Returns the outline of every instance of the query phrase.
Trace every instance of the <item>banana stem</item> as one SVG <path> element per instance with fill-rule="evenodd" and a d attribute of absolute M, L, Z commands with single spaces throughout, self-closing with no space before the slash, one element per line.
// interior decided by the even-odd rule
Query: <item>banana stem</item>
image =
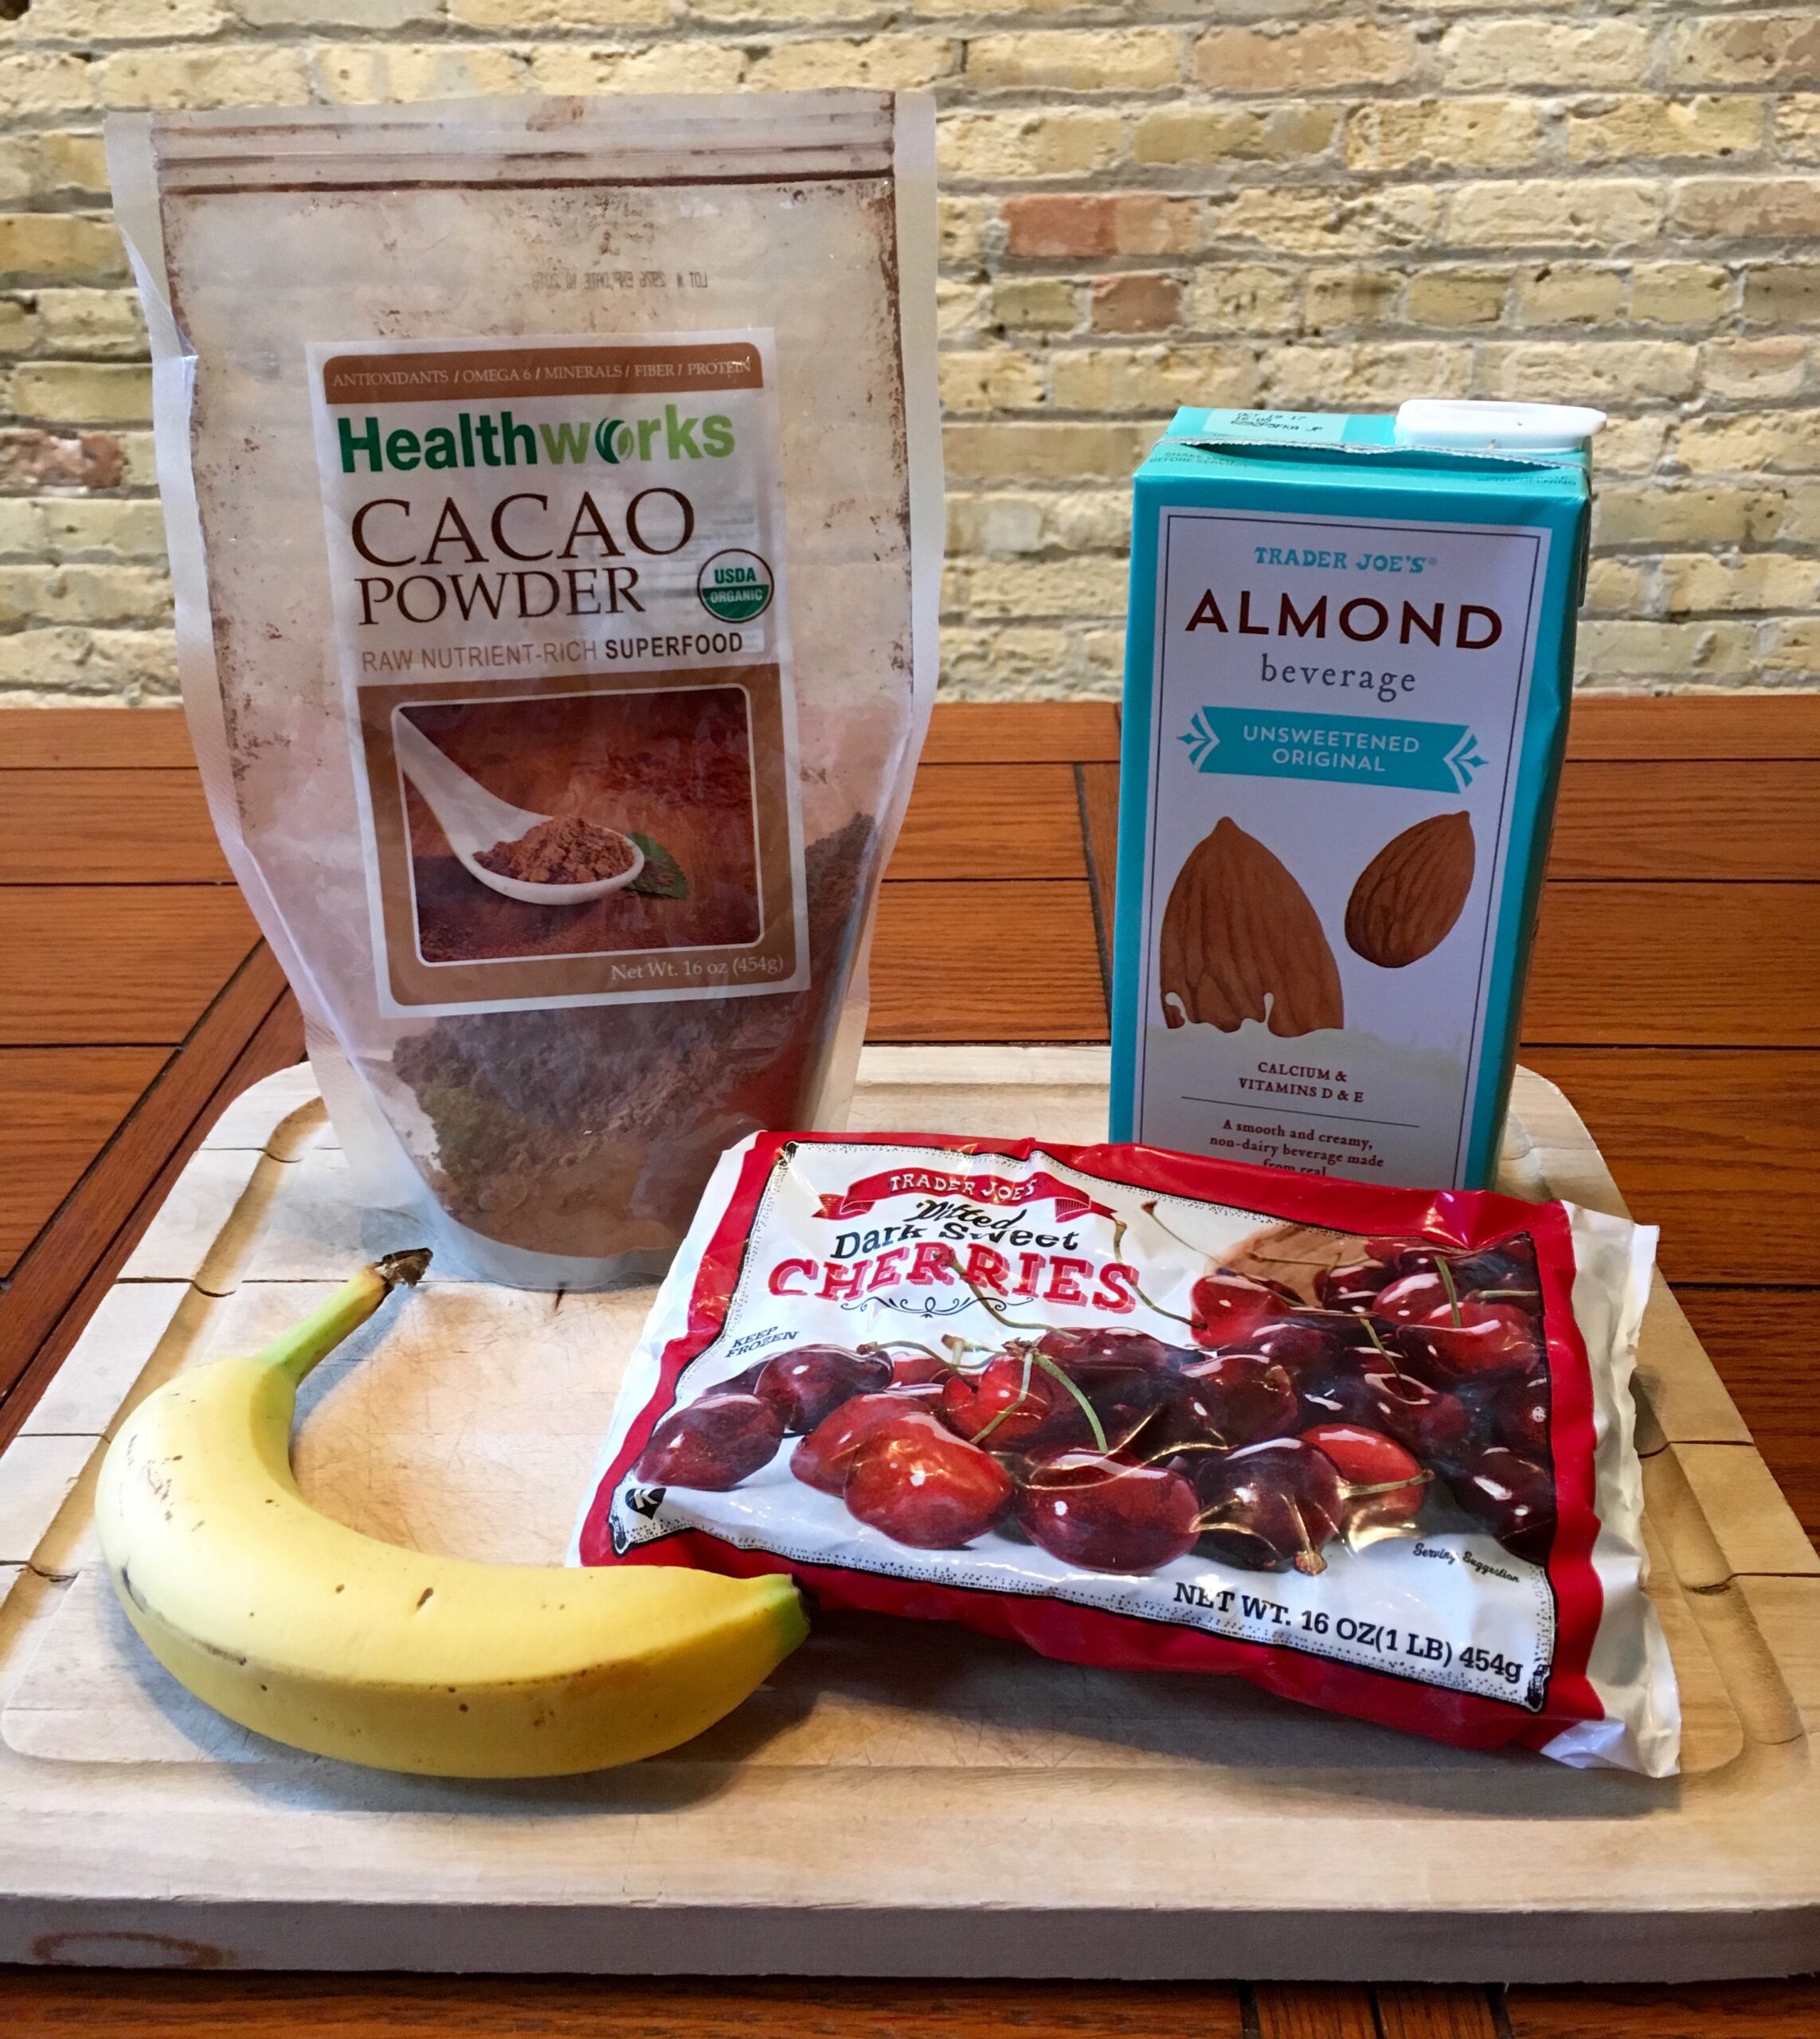
<path fill-rule="evenodd" d="M 296 1384 L 301 1382 L 317 1364 L 375 1313 L 396 1286 L 416 1285 L 432 1259 L 429 1249 L 415 1249 L 388 1255 L 363 1268 L 317 1309 L 269 1344 L 260 1356 Z"/>

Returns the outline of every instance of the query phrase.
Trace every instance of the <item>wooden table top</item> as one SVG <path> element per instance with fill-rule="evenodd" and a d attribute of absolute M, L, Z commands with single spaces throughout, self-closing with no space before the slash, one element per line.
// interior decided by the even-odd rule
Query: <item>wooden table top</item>
<path fill-rule="evenodd" d="M 1810 1535 L 1820 1534 L 1820 1371 L 1795 1363 L 1820 1279 L 1803 1250 L 1811 1153 L 1820 1143 L 1820 696 L 1579 702 L 1524 1021 L 1524 1060 L 1564 1086 L 1599 1141 L 1634 1211 L 1663 1226 L 1662 1264 Z M 209 827 L 181 718 L 166 712 L 17 710 L 0 722 L 0 1120 L 10 1135 L 0 1175 L 0 1446 L 14 1433 L 207 1127 L 238 1090 L 302 1054 L 299 1015 L 233 883 Z M 1820 1986 L 1804 1982 L 1622 1990 L 861 1983 L 176 1975 L 0 1968 L 0 2027 L 25 2039 L 45 2034 L 526 2033 L 704 2039 L 740 2034 L 1101 2039 L 1806 2039 L 1820 2029 Z M 1116 709 L 1086 703 L 939 709 L 879 912 L 870 1038 L 880 1041 L 1104 1040 L 1117 782 Z"/>

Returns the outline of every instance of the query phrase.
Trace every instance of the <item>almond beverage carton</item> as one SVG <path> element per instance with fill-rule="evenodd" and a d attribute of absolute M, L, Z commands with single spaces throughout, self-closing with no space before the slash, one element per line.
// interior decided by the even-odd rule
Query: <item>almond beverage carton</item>
<path fill-rule="evenodd" d="M 1111 1137 L 1188 1152 L 1400 1185 L 1486 1186 L 1495 1174 L 1527 965 L 1565 739 L 1590 507 L 1587 444 L 1603 415 L 1568 406 L 1423 401 L 1388 417 L 1184 409 L 1136 476 L 1114 951 Z"/>

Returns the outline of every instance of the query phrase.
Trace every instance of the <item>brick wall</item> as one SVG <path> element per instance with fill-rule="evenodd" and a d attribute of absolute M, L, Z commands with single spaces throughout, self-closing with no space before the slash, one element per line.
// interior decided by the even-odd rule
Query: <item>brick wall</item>
<path fill-rule="evenodd" d="M 961 696 L 1112 693 L 1118 685 L 1129 470 L 1177 401 L 1373 407 L 1417 393 L 1587 399 L 1615 413 L 1599 446 L 1598 550 L 1581 642 L 1583 684 L 1631 688 L 1820 685 L 1815 562 L 1820 552 L 1820 15 L 1810 6 L 1347 5 L 1347 0 L 1004 0 L 996 9 L 945 0 L 34 0 L 0 31 L 0 347 L 10 401 L 0 427 L 0 699 L 158 698 L 174 685 L 141 331 L 108 210 L 98 123 L 108 108 L 407 100 L 499 91 L 931 84 L 942 103 L 944 375 L 951 526 L 944 685 Z"/>

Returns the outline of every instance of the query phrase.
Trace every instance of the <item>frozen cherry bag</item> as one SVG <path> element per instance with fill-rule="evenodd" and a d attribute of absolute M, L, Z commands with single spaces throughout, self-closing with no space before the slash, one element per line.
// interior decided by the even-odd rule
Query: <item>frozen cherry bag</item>
<path fill-rule="evenodd" d="M 637 1561 L 793 1575 L 824 1605 L 954 1620 L 1071 1661 L 1236 1674 L 1280 1695 L 1471 1747 L 1527 1747 L 1568 1764 L 1669 1775 L 1677 1767 L 1680 1708 L 1671 1662 L 1647 1595 L 1630 1381 L 1656 1235 L 1611 1216 L 1481 1192 L 1386 1189 L 1131 1146 L 760 1133 L 723 1156 L 632 1359 L 572 1554 L 585 1564 Z"/>

